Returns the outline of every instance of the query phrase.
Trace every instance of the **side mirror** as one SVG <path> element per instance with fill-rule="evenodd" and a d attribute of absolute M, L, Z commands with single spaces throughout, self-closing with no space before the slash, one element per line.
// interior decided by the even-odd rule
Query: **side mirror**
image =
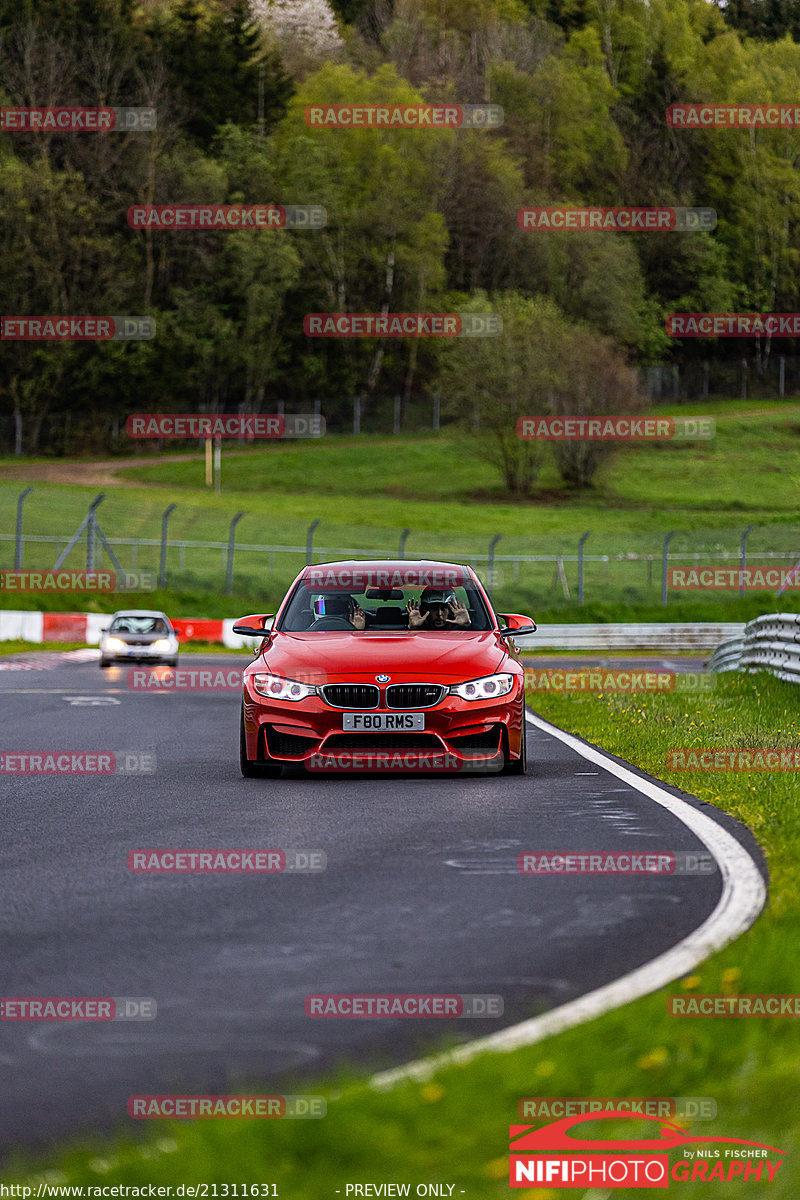
<path fill-rule="evenodd" d="M 504 614 L 498 613 L 498 620 L 502 623 L 499 630 L 500 636 L 517 636 L 535 633 L 537 629 L 536 623 L 529 617 L 521 614 L 511 613 Z"/>
<path fill-rule="evenodd" d="M 237 634 L 255 637 L 265 637 L 271 629 L 275 614 L 252 614 L 243 617 L 234 624 L 232 631 Z"/>

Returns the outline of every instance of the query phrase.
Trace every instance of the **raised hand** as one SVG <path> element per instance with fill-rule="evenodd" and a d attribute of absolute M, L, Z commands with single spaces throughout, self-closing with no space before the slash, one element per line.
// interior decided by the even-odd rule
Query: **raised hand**
<path fill-rule="evenodd" d="M 418 600 L 410 599 L 407 604 L 407 609 L 409 621 L 409 629 L 417 628 L 423 625 L 429 616 L 429 612 L 427 610 L 424 615 L 420 613 Z"/>
<path fill-rule="evenodd" d="M 450 606 L 451 616 L 449 623 L 459 626 L 466 626 L 470 624 L 470 620 L 468 610 L 464 604 L 457 602 L 455 604 L 451 602 Z"/>

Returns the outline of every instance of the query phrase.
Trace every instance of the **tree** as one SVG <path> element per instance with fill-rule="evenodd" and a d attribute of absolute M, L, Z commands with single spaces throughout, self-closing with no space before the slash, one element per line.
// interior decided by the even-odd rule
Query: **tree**
<path fill-rule="evenodd" d="M 612 416 L 634 414 L 644 410 L 645 402 L 640 392 L 636 374 L 610 340 L 599 336 L 587 327 L 577 327 L 570 330 L 565 377 L 553 389 L 553 411 L 558 416 Z M 552 445 L 556 464 L 562 479 L 568 484 L 582 488 L 589 486 L 600 465 L 616 448 L 614 441 L 554 441 Z"/>
<path fill-rule="evenodd" d="M 439 386 L 443 395 L 443 409 L 474 433 L 479 426 L 480 453 L 498 468 L 510 495 L 520 498 L 530 495 L 544 460 L 544 449 L 540 442 L 521 440 L 517 435 L 518 418 L 549 413 L 554 390 L 566 387 L 570 326 L 553 301 L 543 297 L 529 299 L 511 291 L 490 297 L 480 292 L 458 307 L 465 312 L 492 312 L 502 317 L 502 337 L 461 337 L 442 347 Z"/>

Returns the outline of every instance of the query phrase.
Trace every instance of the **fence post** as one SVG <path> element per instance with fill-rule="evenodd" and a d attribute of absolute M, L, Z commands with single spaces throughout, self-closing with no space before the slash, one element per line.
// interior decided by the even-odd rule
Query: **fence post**
<path fill-rule="evenodd" d="M 25 497 L 34 489 L 29 486 L 19 494 L 17 505 L 16 530 L 14 570 L 20 570 L 22 565 L 23 551 L 23 539 L 22 530 L 23 508 Z"/>
<path fill-rule="evenodd" d="M 405 547 L 407 538 L 410 533 L 410 528 L 404 528 L 400 537 L 398 556 L 400 560 L 404 560 L 405 554 Z"/>
<path fill-rule="evenodd" d="M 393 423 L 393 435 L 398 435 L 400 431 L 401 399 L 401 395 L 395 395 L 394 400 Z"/>
<path fill-rule="evenodd" d="M 214 489 L 216 494 L 220 494 L 221 490 L 221 437 L 215 437 L 213 453 L 214 461 L 215 484 Z"/>
<path fill-rule="evenodd" d="M 782 399 L 785 394 L 785 357 L 781 356 L 779 359 L 779 395 Z"/>
<path fill-rule="evenodd" d="M 498 534 L 494 536 L 489 545 L 488 556 L 488 572 L 487 589 L 491 600 L 493 596 L 494 584 L 494 565 L 495 547 L 501 538 L 502 534 Z"/>
<path fill-rule="evenodd" d="M 432 425 L 434 433 L 440 431 L 440 394 L 438 391 L 433 394 L 433 421 Z"/>
<path fill-rule="evenodd" d="M 166 582 L 167 535 L 168 522 L 171 512 L 177 507 L 177 503 L 171 503 L 165 510 L 162 516 L 162 526 L 160 555 L 159 578 L 159 587 L 166 587 Z"/>
<path fill-rule="evenodd" d="M 320 519 L 317 519 L 310 524 L 307 531 L 306 544 L 306 565 L 312 565 L 313 542 L 314 532 L 316 528 L 320 523 Z"/>
<path fill-rule="evenodd" d="M 590 534 L 591 531 L 587 531 L 580 537 L 578 548 L 578 601 L 579 605 L 583 605 L 584 601 L 584 544 Z"/>
<path fill-rule="evenodd" d="M 353 399 L 353 434 L 356 435 L 360 434 L 361 430 L 361 399 L 360 395 L 355 395 Z"/>
<path fill-rule="evenodd" d="M 87 572 L 91 572 L 94 570 L 95 548 L 96 517 L 96 509 L 105 497 L 102 493 L 92 503 L 89 508 L 87 515 Z"/>
<path fill-rule="evenodd" d="M 661 600 L 663 605 L 667 605 L 669 545 L 672 539 L 677 531 L 670 531 L 665 537 L 663 545 L 662 578 L 662 596 Z"/>
<path fill-rule="evenodd" d="M 746 359 L 742 357 L 741 364 L 742 373 L 741 378 L 741 399 L 747 399 L 747 376 L 748 364 Z"/>
<path fill-rule="evenodd" d="M 746 547 L 749 533 L 754 527 L 751 523 L 743 530 L 741 538 L 740 557 L 739 591 L 741 596 L 745 596 Z"/>
<path fill-rule="evenodd" d="M 232 594 L 233 568 L 235 545 L 235 532 L 238 521 L 245 515 L 245 511 L 239 511 L 233 518 L 230 524 L 229 533 L 228 558 L 225 594 L 229 596 Z"/>

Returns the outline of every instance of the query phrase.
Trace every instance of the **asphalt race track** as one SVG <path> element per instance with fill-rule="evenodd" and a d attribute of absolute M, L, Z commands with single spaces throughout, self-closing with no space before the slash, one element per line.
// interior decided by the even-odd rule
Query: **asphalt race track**
<path fill-rule="evenodd" d="M 237 762 L 239 698 L 235 692 L 161 693 L 128 691 L 124 667 L 102 671 L 96 665 L 28 657 L 38 668 L 0 670 L 5 751 L 151 751 L 157 755 L 157 773 L 147 776 L 1 777 L 3 844 L 1 848 L 3 996 L 153 996 L 158 1019 L 147 1022 L 0 1022 L 2 1148 L 37 1145 L 57 1136 L 128 1124 L 126 1101 L 132 1093 L 283 1091 L 332 1065 L 351 1062 L 377 1069 L 403 1062 L 442 1042 L 480 1036 L 570 1000 L 625 973 L 678 942 L 711 912 L 720 894 L 719 876 L 524 878 L 515 867 L 523 850 L 696 850 L 701 844 L 674 816 L 546 734 L 529 725 L 527 777 L 307 777 L 301 772 L 277 781 L 241 779 Z M 313 1020 L 303 1013 L 308 992 L 501 994 L 506 1008 L 502 1018 L 461 1020 Z M 133 875 L 126 866 L 130 849 L 319 848 L 328 856 L 324 874 Z M 192 656 L 181 664 L 242 668 L 244 657 Z M 741 826 L 720 814 L 719 819 L 761 861 L 755 842 Z"/>

